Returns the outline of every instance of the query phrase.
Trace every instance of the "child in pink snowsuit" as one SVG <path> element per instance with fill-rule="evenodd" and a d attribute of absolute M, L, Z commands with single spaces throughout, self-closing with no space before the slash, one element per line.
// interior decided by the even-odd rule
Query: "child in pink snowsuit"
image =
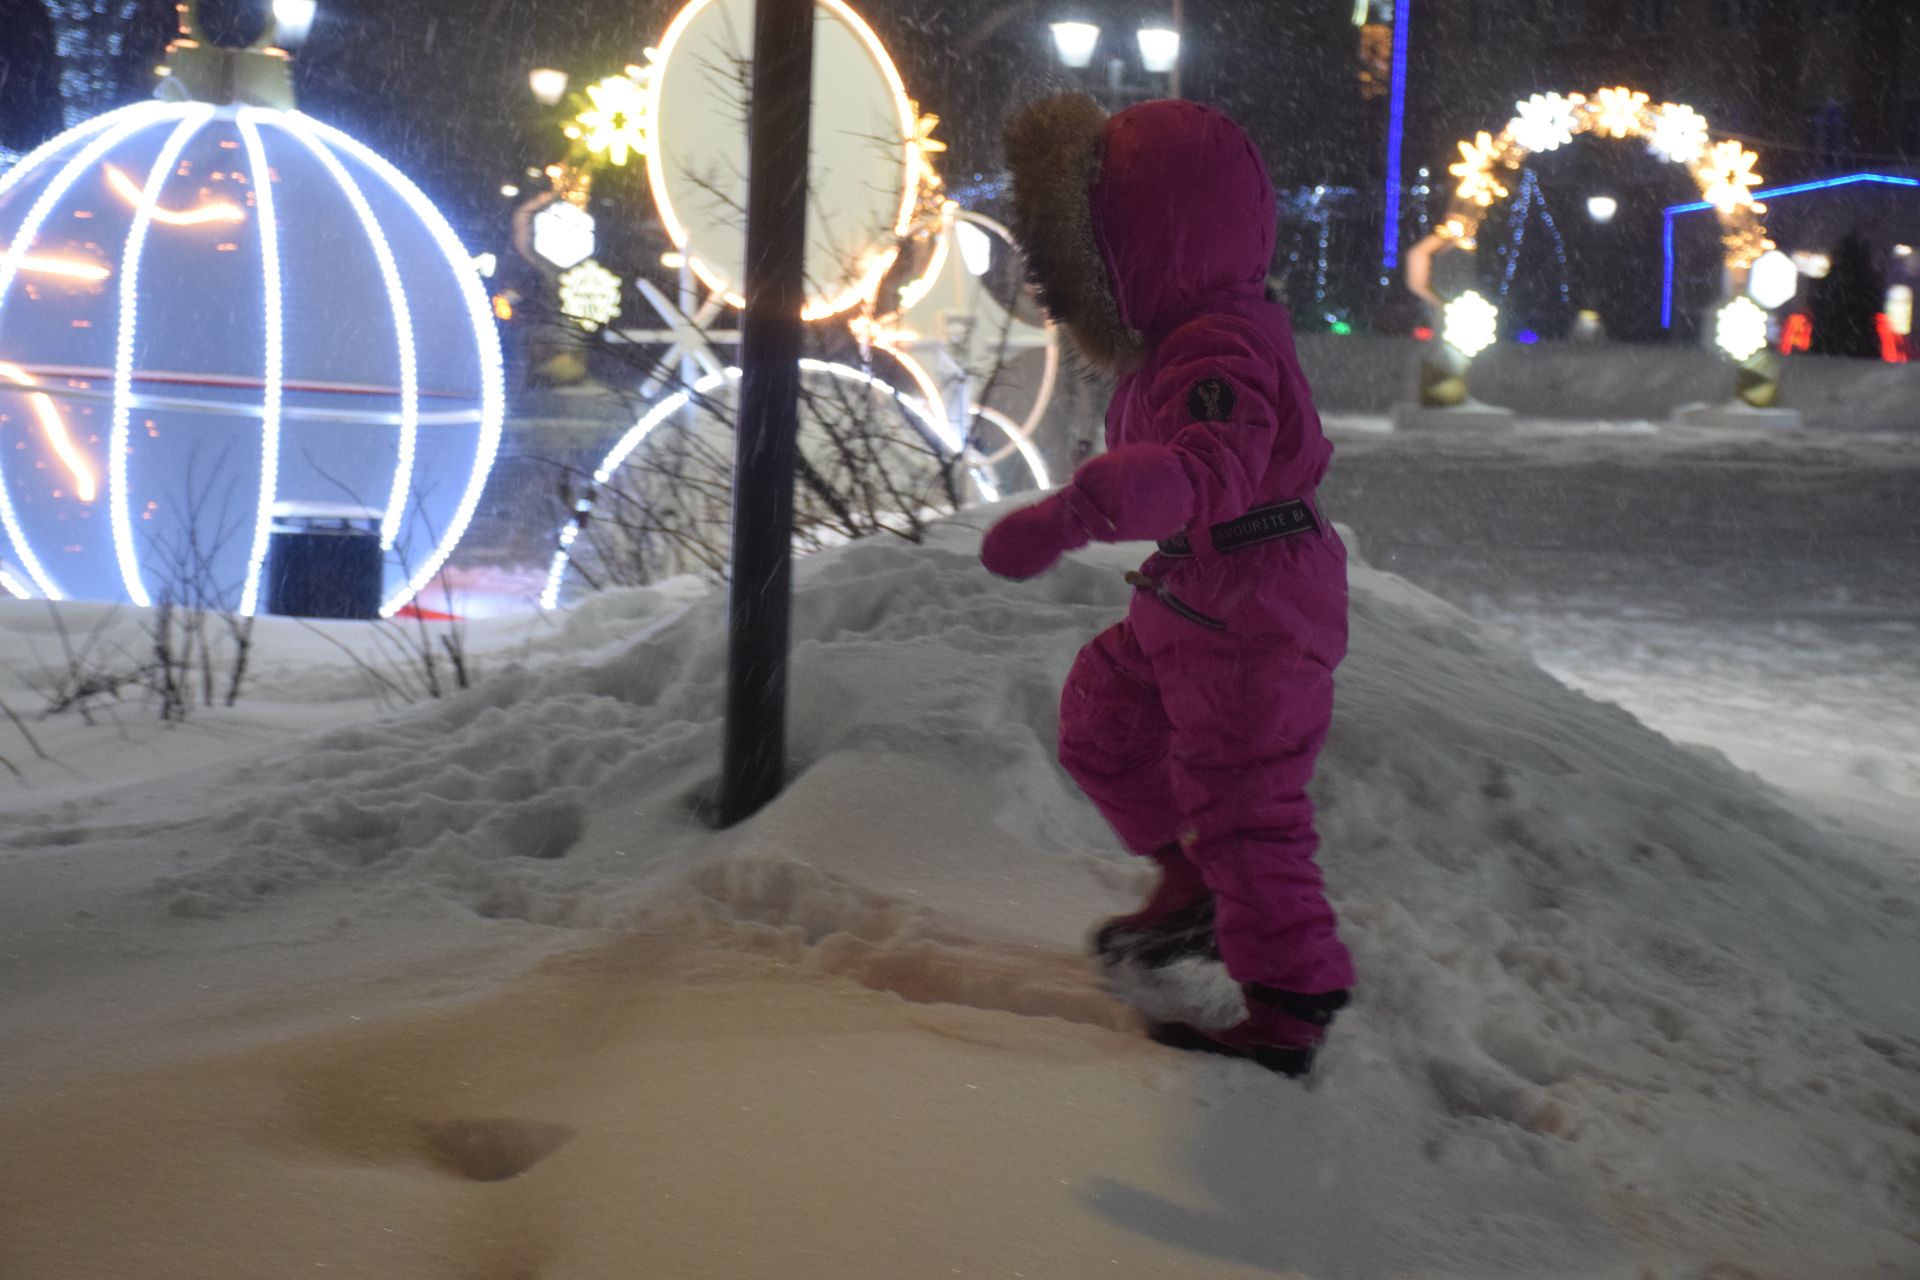
<path fill-rule="evenodd" d="M 1127 617 L 1083 648 L 1064 686 L 1060 716 L 1059 758 L 1131 850 L 1159 862 L 1162 883 L 1143 909 L 1100 930 L 1094 948 L 1113 990 L 1136 1001 L 1168 1043 L 1240 1054 L 1292 1075 L 1305 1070 L 1354 977 L 1313 857 L 1318 843 L 1307 786 L 1332 717 L 1334 669 L 1347 649 L 1346 551 L 1313 497 L 1331 454 L 1298 364 L 1285 307 L 1264 296 L 1276 229 L 1274 192 L 1256 146 L 1227 116 L 1188 101 L 1151 101 L 1108 118 L 1087 98 L 1067 95 L 1031 106 L 1008 132 L 1017 230 L 1048 308 L 1088 359 L 1121 375 L 1106 415 L 1107 451 L 1083 464 L 1061 490 L 1000 520 L 982 542 L 982 563 L 1002 577 L 1030 578 L 1087 541 L 1159 540 L 1160 548 L 1130 579 L 1137 589 Z"/>

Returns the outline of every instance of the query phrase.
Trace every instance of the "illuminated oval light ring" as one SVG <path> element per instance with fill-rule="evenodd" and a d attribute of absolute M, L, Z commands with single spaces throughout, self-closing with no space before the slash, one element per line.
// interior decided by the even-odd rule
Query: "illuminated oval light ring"
<path fill-rule="evenodd" d="M 26 176 L 71 143 L 100 133 L 57 171 L 53 178 L 34 203 L 0 259 L 0 319 L 3 315 L 20 268 L 45 222 L 79 177 L 120 143 L 149 125 L 179 118 L 190 110 L 186 105 L 140 103 L 97 117 L 44 143 L 0 177 L 0 198 Z M 0 521 L 21 564 L 43 595 L 50 600 L 65 600 L 65 594 L 40 561 L 18 520 L 6 479 L 6 457 L 0 455 Z M 8 575 L 10 594 L 26 597 L 17 580 Z"/>
<path fill-rule="evenodd" d="M 257 112 L 242 108 L 236 120 L 248 159 L 259 225 L 265 318 L 265 338 L 260 477 L 254 534 L 240 609 L 244 616 L 253 616 L 257 609 L 260 582 L 270 544 L 273 511 L 278 489 L 285 369 L 284 332 L 284 294 L 277 222 L 274 212 L 273 180 L 256 124 Z"/>
<path fill-rule="evenodd" d="M 983 272 L 975 272 L 962 246 L 954 245 L 963 225 L 979 229 L 984 235 L 998 238 L 1012 254 L 1020 252 L 1012 233 L 1000 222 L 949 203 L 935 232 L 933 249 L 925 272 L 900 288 L 895 310 L 862 331 L 867 340 L 900 363 L 931 404 L 944 404 L 937 382 L 921 363 L 917 352 L 923 347 L 939 349 L 944 339 L 936 331 L 943 311 L 979 312 L 984 308 L 999 318 L 986 326 L 990 331 L 997 323 L 1009 356 L 1034 349 L 1042 353 L 1041 379 L 1028 411 L 1015 430 L 1020 439 L 1030 439 L 1041 424 L 1057 383 L 1060 358 L 1057 330 L 1049 319 L 1034 327 L 1010 313 L 979 280 Z M 1011 437 L 1008 443 L 985 457 L 986 464 L 997 465 L 1018 449 Z"/>
<path fill-rule="evenodd" d="M 336 156 L 299 118 L 266 112 L 274 124 L 303 143 L 322 164 L 349 201 L 374 254 L 386 290 L 398 348 L 401 398 L 399 456 L 389 497 L 380 528 L 382 551 L 392 551 L 412 484 L 417 453 L 419 424 L 418 353 L 411 312 L 391 247 L 360 188 Z M 250 113 L 242 111 L 243 124 Z"/>
<path fill-rule="evenodd" d="M 401 196 L 437 245 L 467 307 L 480 362 L 481 423 L 474 464 L 452 523 L 431 554 L 426 565 L 381 605 L 381 616 L 390 616 L 433 580 L 472 521 L 502 438 L 505 410 L 503 357 L 490 303 L 471 264 L 472 260 L 448 222 L 405 174 L 356 139 L 303 113 L 291 112 L 288 118 L 315 131 L 325 143 L 344 151 L 382 177 Z"/>
<path fill-rule="evenodd" d="M 974 415 L 998 428 L 1008 439 L 1009 443 L 999 453 L 986 456 L 990 462 L 1016 451 L 1028 468 L 1039 490 L 1046 491 L 1052 488 L 1049 468 L 1028 435 L 1006 414 L 990 407 L 976 406 L 973 411 Z"/>
<path fill-rule="evenodd" d="M 646 156 L 649 189 L 671 241 L 686 257 L 687 266 L 712 292 L 737 309 L 744 306 L 738 267 L 731 272 L 716 265 L 697 243 L 696 229 L 715 239 L 725 236 L 739 238 L 740 228 L 690 228 L 671 190 L 676 178 L 666 137 L 678 114 L 667 109 L 667 84 L 674 60 L 697 20 L 721 4 L 742 8 L 746 0 L 693 0 L 674 17 L 655 52 L 646 87 Z M 919 144 L 918 117 L 900 74 L 876 34 L 844 0 L 815 0 L 816 10 L 823 10 L 855 39 L 882 80 L 894 126 L 898 132 L 900 196 L 885 234 L 894 239 L 908 234 L 914 222 L 924 161 Z M 874 244 L 859 258 L 857 276 L 810 298 L 801 312 L 810 321 L 836 316 L 872 296 L 898 256 L 897 246 Z M 821 101 L 817 101 L 810 148 L 817 157 L 822 140 Z M 703 100 L 699 116 L 712 120 L 719 110 L 710 100 Z M 717 154 L 718 148 L 699 147 L 695 154 Z M 816 30 L 816 59 L 822 45 Z M 696 61 L 694 72 L 704 70 Z"/>
<path fill-rule="evenodd" d="M 694 401 L 742 378 L 742 370 L 731 366 L 721 372 L 707 374 L 689 387 L 676 391 L 651 406 L 615 444 L 594 472 L 594 483 L 604 485 L 659 425 Z M 798 362 L 801 369 L 852 381 L 892 398 L 953 455 L 965 449 L 965 440 L 956 434 L 952 426 L 916 397 L 905 395 L 886 382 L 859 368 L 805 357 Z M 556 549 L 539 603 L 542 608 L 555 609 L 581 523 L 577 517 L 558 532 Z M 989 477 L 975 473 L 990 502 L 999 496 Z M 583 501 L 577 511 L 585 516 L 592 507 Z"/>
<path fill-rule="evenodd" d="M 169 135 L 148 174 L 124 249 L 119 288 L 119 318 L 114 369 L 112 420 L 109 451 L 109 505 L 115 553 L 130 600 L 141 607 L 152 603 L 143 583 L 134 542 L 127 496 L 127 471 L 135 337 L 137 332 L 139 271 L 154 209 L 186 143 L 212 117 L 215 107 L 195 103 Z M 277 373 L 269 365 L 269 414 L 277 420 Z M 263 243 L 270 236 L 263 218 Z M 275 420 L 265 433 L 271 435 L 278 428 Z M 275 347 L 274 339 L 269 337 L 269 350 Z"/>
<path fill-rule="evenodd" d="M 21 270 L 38 269 L 33 244 L 79 178 L 103 165 L 115 147 L 149 128 L 173 127 L 143 184 L 105 173 L 108 190 L 135 203 L 122 258 L 112 375 L 112 425 L 105 464 L 112 542 L 111 560 L 127 599 L 149 604 L 134 541 L 127 469 L 134 406 L 256 417 L 261 423 L 259 494 L 239 606 L 249 614 L 256 608 L 276 497 L 286 382 L 280 232 L 265 132 L 269 127 L 302 143 L 351 204 L 372 252 L 394 320 L 400 374 L 399 457 L 386 497 L 381 533 L 384 547 L 395 546 L 416 471 L 419 427 L 426 422 L 478 427 L 471 468 L 466 469 L 457 504 L 422 564 L 408 569 L 380 607 L 389 616 L 433 579 L 470 523 L 501 440 L 505 401 L 499 340 L 481 285 L 450 226 L 406 175 L 351 137 L 301 113 L 259 108 L 218 108 L 202 103 L 147 102 L 102 115 L 49 140 L 0 177 L 0 198 L 29 176 L 59 165 L 0 254 L 0 316 Z M 138 344 L 141 261 L 151 225 L 191 228 L 246 218 L 236 205 L 208 204 L 181 213 L 167 208 L 160 197 L 184 149 L 214 118 L 231 122 L 247 160 L 260 229 L 266 354 L 259 405 L 134 394 L 133 352 Z M 479 377 L 477 410 L 421 415 L 417 335 L 400 263 L 363 190 L 341 163 L 342 154 L 373 173 L 411 214 L 433 243 L 471 324 Z M 0 457 L 0 519 L 27 582 L 8 572 L 0 585 L 10 595 L 70 599 L 70 592 L 37 554 L 13 501 L 6 457 Z M 52 403 L 55 397 L 108 398 L 83 389 L 54 388 L 24 370 L 0 382 L 27 394 L 45 433 L 50 457 L 78 478 L 72 440 Z M 309 408 L 301 416 L 315 422 L 392 423 L 390 415 Z M 440 267 L 428 266 L 428 285 L 441 289 Z M 97 282 L 111 274 L 103 268 L 76 277 Z M 84 143 L 64 162 L 58 155 Z M 412 287 L 424 287 L 417 267 Z"/>

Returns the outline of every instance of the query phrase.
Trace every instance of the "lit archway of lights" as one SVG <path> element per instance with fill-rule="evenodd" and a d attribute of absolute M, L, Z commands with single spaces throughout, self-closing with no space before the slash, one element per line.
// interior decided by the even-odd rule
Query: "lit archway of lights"
<path fill-rule="evenodd" d="M 382 549 L 394 550 L 413 492 L 421 427 L 477 427 L 474 456 L 450 515 L 425 558 L 409 566 L 382 602 L 381 613 L 390 616 L 434 578 L 470 524 L 500 443 L 504 418 L 503 363 L 490 305 L 455 233 L 415 184 L 391 164 L 350 136 L 297 111 L 152 101 L 106 113 L 46 142 L 0 178 L 0 199 L 27 177 L 59 163 L 0 254 L 0 318 L 21 272 L 38 272 L 97 282 L 114 274 L 107 267 L 32 251 L 43 228 L 82 177 L 97 171 L 108 189 L 135 209 L 118 268 L 106 493 L 114 556 L 126 597 L 138 605 L 151 603 L 134 535 L 127 471 L 133 413 L 153 400 L 134 391 L 145 375 L 135 367 L 142 308 L 166 318 L 165 298 L 143 298 L 141 268 L 151 227 L 230 226 L 249 217 L 237 204 L 209 199 L 184 210 L 163 201 L 182 152 L 204 128 L 230 128 L 246 161 L 260 245 L 264 357 L 260 404 L 239 410 L 260 420 L 260 480 L 239 607 L 246 615 L 256 612 L 278 490 L 286 379 L 282 214 L 275 212 L 278 175 L 268 156 L 273 141 L 289 140 L 314 159 L 344 197 L 378 269 L 395 338 L 398 379 L 397 395 L 398 414 L 301 410 L 314 419 L 398 427 L 394 474 L 380 510 Z M 478 371 L 477 408 L 427 414 L 420 412 L 420 338 L 399 259 L 361 184 L 369 173 L 397 199 L 443 259 L 470 325 Z M 87 461 L 61 420 L 56 398 L 77 394 L 36 377 L 33 368 L 13 364 L 3 382 L 26 389 L 52 453 L 74 478 L 75 497 L 88 502 L 81 479 Z M 69 597 L 31 543 L 12 501 L 5 457 L 0 457 L 0 519 L 26 580 L 0 575 L 0 589 L 19 596 Z M 147 129 L 170 130 L 142 180 L 105 162 L 116 148 Z M 165 407 L 235 413 L 236 406 L 175 397 Z M 352 161 L 363 173 L 357 181 L 342 161 Z"/>
<path fill-rule="evenodd" d="M 1510 177 L 1519 173 L 1530 156 L 1555 150 L 1582 135 L 1642 141 L 1657 158 L 1685 167 L 1699 188 L 1703 202 L 1719 215 L 1729 288 L 1738 293 L 1750 265 L 1772 247 L 1763 222 L 1765 208 L 1752 193 L 1762 180 L 1752 169 L 1758 157 L 1736 140 L 1712 141 L 1707 121 L 1690 107 L 1673 103 L 1653 104 L 1647 94 L 1624 87 L 1608 87 L 1591 94 L 1537 94 L 1516 104 L 1516 114 L 1496 135 L 1483 131 L 1457 144 L 1460 157 L 1448 170 L 1458 181 L 1442 226 L 1406 252 L 1406 280 L 1410 290 L 1436 306 L 1444 304 L 1431 288 L 1431 259 L 1448 247 L 1473 252 L 1481 222 L 1492 207 L 1511 195 Z"/>
<path fill-rule="evenodd" d="M 672 392 L 650 407 L 613 447 L 593 473 L 594 484 L 606 485 L 618 470 L 660 425 L 689 405 L 740 379 L 741 371 L 735 366 L 702 377 L 691 386 Z M 802 370 L 847 381 L 893 399 L 928 435 L 954 456 L 966 450 L 966 438 L 918 397 L 906 395 L 869 372 L 839 363 L 807 358 L 798 362 Z M 591 515 L 591 506 L 583 502 L 570 522 L 557 534 L 557 546 L 540 600 L 541 608 L 556 608 L 572 552 L 584 520 Z M 998 500 L 998 489 L 982 465 L 972 469 L 975 480 L 987 501 Z"/>

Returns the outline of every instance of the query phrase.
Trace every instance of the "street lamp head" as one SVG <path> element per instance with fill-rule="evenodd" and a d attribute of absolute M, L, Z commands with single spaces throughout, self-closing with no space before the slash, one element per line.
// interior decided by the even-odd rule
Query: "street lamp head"
<path fill-rule="evenodd" d="M 1060 61 L 1069 68 L 1085 68 L 1091 64 L 1098 45 L 1100 27 L 1096 24 L 1074 21 L 1061 21 L 1049 25 Z"/>
<path fill-rule="evenodd" d="M 273 0 L 272 8 L 274 39 L 282 48 L 294 48 L 304 43 L 310 33 L 317 11 L 317 0 Z"/>
<path fill-rule="evenodd" d="M 1599 225 L 1606 225 L 1612 221 L 1618 210 L 1618 202 L 1615 197 L 1608 195 L 1595 195 L 1588 198 L 1586 202 L 1587 211 L 1591 220 Z"/>
<path fill-rule="evenodd" d="M 549 106 L 556 105 L 566 93 L 569 77 L 567 71 L 551 68 L 536 68 L 529 73 L 529 85 L 533 96 L 540 104 Z"/>
<path fill-rule="evenodd" d="M 1178 63 L 1180 45 L 1180 35 L 1178 31 L 1167 28 L 1150 27 L 1138 29 L 1137 38 L 1143 66 L 1147 72 L 1155 74 L 1170 74 Z"/>

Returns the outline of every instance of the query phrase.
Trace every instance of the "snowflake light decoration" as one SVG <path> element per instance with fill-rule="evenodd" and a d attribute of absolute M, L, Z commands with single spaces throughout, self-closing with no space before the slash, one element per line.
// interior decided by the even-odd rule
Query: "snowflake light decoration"
<path fill-rule="evenodd" d="M 1651 132 L 1647 142 L 1649 150 L 1662 159 L 1671 163 L 1694 164 L 1705 153 L 1708 142 L 1708 122 L 1688 105 L 1668 103 L 1660 106 L 1654 113 Z"/>
<path fill-rule="evenodd" d="M 1472 141 L 1462 141 L 1458 145 L 1463 159 L 1449 167 L 1449 172 L 1460 179 L 1457 195 L 1460 199 L 1472 202 L 1483 208 L 1508 195 L 1508 189 L 1493 170 L 1502 148 L 1487 131 L 1479 131 Z"/>
<path fill-rule="evenodd" d="M 1602 88 L 1591 102 L 1593 129 L 1615 139 L 1622 139 L 1639 132 L 1642 128 L 1641 115 L 1649 100 L 1648 94 L 1623 87 Z"/>
<path fill-rule="evenodd" d="M 596 262 L 590 260 L 581 263 L 558 277 L 559 301 L 562 312 L 590 333 L 610 322 L 620 314 L 621 279 Z"/>
<path fill-rule="evenodd" d="M 1449 301 L 1444 308 L 1443 340 L 1470 359 L 1496 341 L 1499 309 L 1478 293 L 1470 290 Z"/>
<path fill-rule="evenodd" d="M 1734 299 L 1721 308 L 1716 317 L 1715 340 L 1720 349 L 1736 361 L 1745 361 L 1766 347 L 1768 342 L 1768 321 L 1766 312 L 1750 298 L 1742 296 Z"/>
<path fill-rule="evenodd" d="M 625 166 L 633 153 L 644 153 L 646 146 L 646 92 L 644 86 L 632 76 L 617 73 L 589 86 L 585 91 L 589 105 L 579 113 L 566 131 L 568 136 L 581 141 L 593 156 L 606 155 L 615 166 Z"/>
<path fill-rule="evenodd" d="M 1536 94 L 1516 104 L 1517 114 L 1508 125 L 1507 133 L 1530 153 L 1549 152 L 1570 142 L 1582 123 L 1576 109 L 1585 101 L 1583 95 L 1564 96 L 1557 94 Z"/>
<path fill-rule="evenodd" d="M 1724 215 L 1741 208 L 1760 208 L 1750 191 L 1762 182 L 1761 176 L 1751 170 L 1759 157 L 1736 140 L 1726 140 L 1712 146 L 1696 170 L 1702 189 L 1702 198 Z"/>

